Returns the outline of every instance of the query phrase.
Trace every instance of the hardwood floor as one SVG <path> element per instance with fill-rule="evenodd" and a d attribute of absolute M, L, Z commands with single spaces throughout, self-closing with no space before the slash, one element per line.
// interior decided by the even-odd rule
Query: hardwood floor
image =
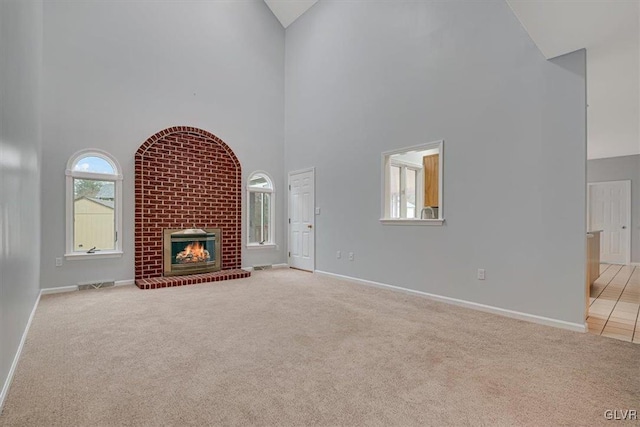
<path fill-rule="evenodd" d="M 600 275 L 592 287 L 590 301 L 589 314 L 587 321 L 589 328 L 589 333 L 640 344 L 640 267 L 610 264 L 600 264 Z"/>

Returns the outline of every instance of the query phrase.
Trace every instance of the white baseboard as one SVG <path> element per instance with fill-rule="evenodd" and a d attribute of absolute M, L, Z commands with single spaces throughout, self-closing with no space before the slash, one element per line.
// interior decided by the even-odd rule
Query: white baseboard
<path fill-rule="evenodd" d="M 241 267 L 241 269 L 249 272 L 253 272 L 254 270 L 254 268 L 250 266 L 251 267 Z"/>
<path fill-rule="evenodd" d="M 4 384 L 0 393 L 0 413 L 1 413 L 16 369 L 19 361 L 20 356 L 24 346 L 28 333 L 42 294 L 42 290 L 38 295 L 30 315 L 14 358 L 6 379 Z"/>
<path fill-rule="evenodd" d="M 569 322 L 535 315 L 501 308 L 463 300 L 438 295 L 387 284 L 346 276 L 318 270 L 315 270 L 314 273 L 330 277 L 336 278 L 363 285 L 393 290 L 420 296 L 433 300 L 459 306 L 512 318 L 527 321 L 534 323 L 561 328 L 577 332 L 587 332 L 587 327 L 586 323 L 582 324 Z"/>
<path fill-rule="evenodd" d="M 640 262 L 631 262 L 630 265 L 633 266 L 640 267 Z"/>
<path fill-rule="evenodd" d="M 41 289 L 40 294 L 41 295 L 53 294 L 60 293 L 77 291 L 79 286 L 75 285 L 70 286 L 57 287 L 51 288 L 47 288 Z"/>
<path fill-rule="evenodd" d="M 116 281 L 114 282 L 114 286 L 124 286 L 135 285 L 135 280 L 133 279 L 128 279 L 126 280 L 122 280 Z"/>

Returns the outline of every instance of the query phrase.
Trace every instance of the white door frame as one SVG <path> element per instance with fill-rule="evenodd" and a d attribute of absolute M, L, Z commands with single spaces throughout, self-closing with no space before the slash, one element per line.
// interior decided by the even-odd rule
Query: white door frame
<path fill-rule="evenodd" d="M 313 256 L 311 257 L 312 267 L 311 271 L 315 272 L 315 240 L 316 235 L 315 212 L 315 167 L 307 167 L 309 168 L 300 169 L 288 172 L 287 193 L 287 215 L 286 219 L 287 237 L 287 264 L 290 264 L 290 249 L 291 242 L 290 238 L 291 228 L 289 221 L 291 217 L 290 215 L 291 195 L 291 176 L 300 173 L 311 172 L 313 177 L 313 194 L 314 196 L 312 200 L 312 218 L 313 226 L 312 230 L 313 236 Z"/>
<path fill-rule="evenodd" d="M 631 223 L 632 219 L 631 214 L 631 180 L 616 180 L 612 181 L 603 181 L 593 182 L 587 183 L 587 228 L 590 228 L 590 212 L 591 208 L 590 201 L 590 187 L 594 185 L 603 184 L 608 184 L 621 183 L 626 184 L 625 186 L 626 190 L 625 190 L 627 201 L 627 218 L 629 222 L 629 238 L 627 239 L 626 250 L 625 265 L 631 265 L 631 243 L 632 237 Z M 588 231 L 593 231 L 591 230 L 585 230 Z"/>

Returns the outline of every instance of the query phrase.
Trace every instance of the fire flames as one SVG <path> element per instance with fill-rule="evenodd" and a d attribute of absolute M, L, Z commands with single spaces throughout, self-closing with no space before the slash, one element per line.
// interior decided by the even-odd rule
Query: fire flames
<path fill-rule="evenodd" d="M 210 256 L 209 252 L 205 249 L 203 245 L 198 242 L 192 242 L 186 246 L 183 250 L 176 255 L 176 261 L 179 263 L 190 263 L 205 262 L 210 260 Z"/>

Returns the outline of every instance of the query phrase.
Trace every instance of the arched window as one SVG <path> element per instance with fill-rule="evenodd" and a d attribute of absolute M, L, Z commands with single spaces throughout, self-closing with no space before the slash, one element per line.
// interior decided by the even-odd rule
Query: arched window
<path fill-rule="evenodd" d="M 269 247 L 275 245 L 274 234 L 274 205 L 275 193 L 273 183 L 269 176 L 264 172 L 255 172 L 249 176 L 247 189 L 248 211 L 248 247 Z"/>
<path fill-rule="evenodd" d="M 121 235 L 120 230 L 121 224 L 122 176 L 119 164 L 112 156 L 103 151 L 95 149 L 88 149 L 75 153 L 68 161 L 66 172 L 66 252 L 65 257 L 72 259 L 84 258 L 116 257 L 122 255 Z"/>

